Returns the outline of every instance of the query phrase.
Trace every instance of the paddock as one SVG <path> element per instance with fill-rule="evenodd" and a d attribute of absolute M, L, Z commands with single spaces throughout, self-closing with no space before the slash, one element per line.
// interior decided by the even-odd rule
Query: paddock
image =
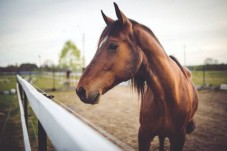
<path fill-rule="evenodd" d="M 101 99 L 100 104 L 96 105 L 87 105 L 79 101 L 74 90 L 69 90 L 50 92 L 47 93 L 54 95 L 56 99 L 61 101 L 69 108 L 98 128 L 105 131 L 111 135 L 135 149 L 137 149 L 137 132 L 139 124 L 138 120 L 139 112 L 139 106 L 140 102 L 135 92 L 133 92 L 130 86 L 118 86 L 106 94 Z M 226 91 L 203 90 L 199 92 L 199 108 L 195 119 L 197 127 L 193 133 L 187 136 L 185 147 L 185 151 L 197 150 L 206 151 L 211 151 L 216 150 L 225 151 L 227 147 L 227 134 L 225 133 L 227 126 L 227 95 Z M 1 136 L 11 141 L 6 144 L 1 144 L 5 146 L 0 146 L 1 151 L 1 147 L 14 148 L 13 150 L 23 150 L 23 137 L 21 136 L 21 129 L 19 120 L 15 121 L 15 117 L 11 114 L 8 124 L 10 126 L 10 122 L 14 121 L 15 129 L 9 129 L 10 127 L 7 127 L 5 133 Z M 158 142 L 155 138 L 153 150 L 158 151 Z M 6 78 L 10 80 L 9 84 L 15 86 L 15 82 L 14 78 Z M 0 116 L 2 120 L 7 116 L 7 112 L 1 111 L 4 114 Z M 16 113 L 14 109 L 17 105 L 13 105 L 12 108 L 13 113 L 19 114 L 19 109 Z M 1 95 L 1 98 L 5 98 L 2 96 L 8 96 L 12 99 L 14 95 Z M 6 99 L 2 99 L 1 102 L 10 101 Z M 15 100 L 15 104 L 19 104 L 17 100 Z M 168 140 L 165 144 L 168 148 Z M 8 89 L 13 88 L 6 85 Z M 14 140 L 16 135 L 17 140 Z M 2 140 L 2 143 L 7 143 Z M 22 146 L 19 148 L 16 146 Z M 1 124 L 0 128 L 2 128 Z"/>
<path fill-rule="evenodd" d="M 103 129 L 115 137 L 126 143 L 131 146 L 135 149 L 137 149 L 137 137 L 139 124 L 138 117 L 139 119 L 140 102 L 138 97 L 130 86 L 118 86 L 101 97 L 99 105 L 87 105 L 81 102 L 76 96 L 74 91 L 57 92 L 51 93 L 58 99 L 64 102 L 68 107 L 77 112 L 82 116 L 94 124 Z M 225 133 L 227 126 L 227 95 L 226 91 L 219 91 L 203 90 L 199 92 L 199 108 L 197 113 L 195 117 L 196 127 L 195 131 L 191 134 L 187 135 L 187 137 L 184 149 L 186 151 L 198 150 L 201 151 L 212 151 L 217 150 L 222 151 L 226 151 L 227 147 L 227 133 Z M 152 151 L 158 151 L 159 149 L 158 139 L 156 137 L 154 143 L 153 141 L 154 146 Z M 169 146 L 168 139 L 165 142 L 165 149 L 167 150 Z"/>

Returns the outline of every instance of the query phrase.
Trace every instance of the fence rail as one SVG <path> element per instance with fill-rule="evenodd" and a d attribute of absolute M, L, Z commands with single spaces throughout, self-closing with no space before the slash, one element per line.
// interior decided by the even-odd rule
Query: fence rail
<path fill-rule="evenodd" d="M 21 98 L 21 93 L 17 93 L 18 97 L 18 101 L 20 110 L 20 115 L 21 119 L 22 129 L 23 134 L 24 142 L 25 151 L 31 151 L 30 143 L 27 129 L 27 125 L 26 123 L 24 109 Z M 20 91 L 19 86 L 19 84 L 17 84 L 17 92 L 18 92 Z"/>
<path fill-rule="evenodd" d="M 45 131 L 48 137 L 51 141 L 56 150 L 66 150 L 68 151 L 75 150 L 92 151 L 90 150 L 104 151 L 108 150 L 109 151 L 117 151 L 121 150 L 120 148 L 105 138 L 100 134 L 77 118 L 60 106 L 40 93 L 29 83 L 21 77 L 17 75 L 17 79 L 19 84 L 18 88 L 22 88 L 18 92 L 24 91 L 28 101 L 29 101 L 31 107 L 38 119 L 40 124 Z M 26 117 L 25 122 L 26 124 Z M 22 94 L 24 93 L 19 93 Z"/>

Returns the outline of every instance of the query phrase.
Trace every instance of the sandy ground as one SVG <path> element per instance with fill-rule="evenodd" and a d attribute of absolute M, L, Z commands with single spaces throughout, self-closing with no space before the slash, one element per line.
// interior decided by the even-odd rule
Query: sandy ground
<path fill-rule="evenodd" d="M 62 101 L 69 107 L 74 110 L 78 113 L 97 126 L 103 129 L 114 136 L 120 140 L 137 149 L 137 138 L 139 123 L 139 118 L 140 102 L 136 93 L 132 91 L 130 87 L 121 86 L 117 86 L 102 97 L 100 103 L 97 105 L 88 105 L 80 102 L 74 91 L 66 92 L 55 92 L 54 94 L 55 98 Z M 197 126 L 196 130 L 192 134 L 188 135 L 186 141 L 184 149 L 186 151 L 196 151 L 194 150 L 203 151 L 227 151 L 227 92 L 221 91 L 200 91 L 199 94 L 200 103 L 199 104 L 199 108 L 196 114 L 195 119 Z M 157 138 L 156 137 L 152 143 L 151 149 L 156 151 L 159 147 Z M 165 142 L 165 149 L 169 151 L 169 143 L 167 139 Z"/>

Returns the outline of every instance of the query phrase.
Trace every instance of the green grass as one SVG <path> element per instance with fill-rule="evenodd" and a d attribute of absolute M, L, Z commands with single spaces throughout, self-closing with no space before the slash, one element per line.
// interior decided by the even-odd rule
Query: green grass
<path fill-rule="evenodd" d="M 205 74 L 205 83 L 211 85 L 217 86 L 223 83 L 227 83 L 227 71 L 206 71 Z M 54 87 L 53 80 L 51 77 L 37 76 L 33 76 L 35 77 L 32 77 L 33 84 L 42 89 L 51 89 Z M 9 90 L 13 88 L 15 89 L 16 87 L 16 76 L 0 76 L 0 91 L 7 90 Z M 196 85 L 203 85 L 203 71 L 192 71 L 192 80 L 195 84 Z M 64 85 L 62 80 L 59 79 L 64 79 L 63 75 L 62 77 L 57 77 L 55 80 L 55 89 L 62 88 L 66 85 Z M 28 75 L 26 78 L 28 79 Z M 76 77 L 72 77 L 72 79 L 74 78 Z"/>
<path fill-rule="evenodd" d="M 224 83 L 227 83 L 227 71 L 206 71 L 205 74 L 205 84 L 207 84 L 217 86 Z M 203 85 L 203 71 L 192 71 L 192 80 L 195 84 L 196 85 Z"/>
<path fill-rule="evenodd" d="M 55 87 L 55 88 L 59 88 L 63 86 L 59 83 L 62 81 L 55 79 L 53 82 L 53 79 L 48 77 L 42 77 L 36 76 L 34 81 L 33 84 L 34 84 L 38 87 L 42 89 L 51 89 Z"/>
<path fill-rule="evenodd" d="M 3 91 L 13 89 L 13 88 L 16 89 L 16 76 L 0 76 L 0 91 Z M 33 84 L 42 89 L 52 89 L 53 87 L 53 82 L 52 78 L 46 77 L 33 76 L 31 79 L 32 79 Z M 59 80 L 55 80 L 55 88 L 59 88 L 63 86 L 60 82 L 62 81 Z M 28 79 L 29 79 L 29 76 L 26 76 L 23 78 Z"/>
<path fill-rule="evenodd" d="M 227 71 L 206 71 L 205 74 L 205 83 L 211 85 L 217 86 L 223 83 L 227 83 Z M 37 76 L 33 76 L 32 78 L 33 84 L 42 89 L 51 89 L 54 87 L 53 80 L 51 77 Z M 7 90 L 9 90 L 13 88 L 15 89 L 16 87 L 15 82 L 16 84 L 16 76 L 0 76 L 0 91 Z M 203 85 L 203 71 L 192 71 L 192 80 L 195 84 L 196 85 Z M 55 80 L 55 89 L 62 88 L 66 85 L 64 85 L 62 80 L 59 79 L 64 79 L 64 76 L 57 76 Z M 75 78 L 78 79 L 78 77 L 72 77 L 73 80 Z M 28 79 L 28 75 L 26 78 Z"/>
<path fill-rule="evenodd" d="M 13 88 L 16 89 L 16 76 L 0 76 L 0 91 L 9 90 Z"/>
<path fill-rule="evenodd" d="M 6 95 L 0 94 L 0 136 L 3 140 L 0 145 L 0 150 L 15 150 L 20 151 L 24 150 L 23 145 L 24 144 L 23 140 L 21 123 L 19 106 L 18 101 L 17 94 L 12 95 L 10 94 Z M 37 150 L 37 140 L 35 134 L 36 133 L 37 134 L 38 133 L 37 124 L 38 123 L 37 119 L 32 110 L 31 107 L 28 107 L 29 120 L 28 121 L 28 132 L 32 150 Z M 12 89 L 16 89 L 16 76 L 0 76 L 0 92 L 2 91 L 6 91 Z M 35 80 L 37 85 L 42 87 L 46 89 L 48 88 L 52 88 L 52 79 L 50 78 L 46 78 L 42 77 Z M 50 142 L 48 142 L 48 150 L 53 150 L 53 148 L 50 144 Z M 9 113 L 10 113 L 10 117 L 8 121 L 6 120 Z M 3 134 L 1 134 L 4 128 L 2 127 L 6 127 Z"/>
<path fill-rule="evenodd" d="M 0 138 L 1 136 L 0 150 L 15 150 L 20 151 L 24 150 L 23 145 L 23 140 L 21 123 L 20 118 L 18 102 L 16 94 L 12 95 L 1 95 L 0 93 Z M 4 88 L 8 89 L 9 88 L 14 88 L 12 87 L 7 86 Z M 1 86 L 1 89 L 3 89 L 3 86 Z"/>
<path fill-rule="evenodd" d="M 22 129 L 21 127 L 20 114 L 17 96 L 16 94 L 8 94 L 6 95 L 0 94 L 0 114 L 1 112 L 0 119 L 0 131 L 2 136 L 1 137 L 2 141 L 0 145 L 0 150 L 16 150 L 21 151 L 19 150 L 24 150 L 23 145 Z M 11 89 L 16 89 L 16 76 L 0 76 L 0 92 L 5 91 L 7 91 Z"/>

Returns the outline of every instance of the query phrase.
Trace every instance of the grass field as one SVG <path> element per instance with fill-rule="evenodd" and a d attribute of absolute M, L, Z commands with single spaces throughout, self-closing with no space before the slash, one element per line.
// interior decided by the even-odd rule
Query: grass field
<path fill-rule="evenodd" d="M 0 91 L 7 90 L 9 90 L 13 88 L 15 89 L 16 87 L 16 76 L 0 76 Z"/>
<path fill-rule="evenodd" d="M 17 96 L 15 95 L 0 95 L 0 139 L 0 150 L 5 151 L 14 151 L 12 150 L 18 151 L 23 150 L 23 144 L 22 129 L 20 119 L 19 109 L 18 105 Z"/>
<path fill-rule="evenodd" d="M 33 84 L 42 89 L 49 89 L 56 88 L 56 89 L 65 87 L 65 80 L 64 76 L 56 77 L 54 81 L 52 78 L 52 76 L 34 76 L 30 78 Z M 206 71 L 205 74 L 205 84 L 207 84 L 217 86 L 223 83 L 227 83 L 227 71 Z M 0 76 L 0 91 L 6 90 L 10 90 L 11 88 L 15 88 L 16 78 L 15 76 Z M 204 80 L 203 77 L 203 71 L 192 71 L 192 81 L 193 81 L 195 85 L 203 85 Z M 29 76 L 25 76 L 26 79 L 29 79 Z M 78 79 L 74 77 L 73 77 L 70 79 Z"/>
<path fill-rule="evenodd" d="M 0 151 L 23 151 L 24 149 L 24 145 L 22 133 L 21 121 L 20 116 L 20 112 L 18 102 L 17 94 L 9 94 L 5 91 L 8 91 L 12 89 L 16 89 L 16 76 L 0 76 Z M 37 119 L 33 112 L 31 108 L 29 108 L 29 121 L 28 125 L 29 137 L 32 149 L 33 150 L 37 150 L 37 132 L 38 134 L 37 126 L 38 124 Z M 39 86 L 43 86 L 44 89 L 52 88 L 52 83 L 50 78 L 41 77 L 36 81 Z M 53 150 L 53 147 L 50 145 L 48 145 L 48 151 Z M 7 94 L 3 94 L 3 92 L 5 93 Z"/>
<path fill-rule="evenodd" d="M 227 71 L 206 71 L 205 74 L 205 84 L 214 85 L 212 86 L 217 86 L 224 83 L 227 83 Z M 192 71 L 192 80 L 195 84 L 196 85 L 203 85 L 203 71 Z"/>
<path fill-rule="evenodd" d="M 8 151 L 13 150 L 11 151 L 16 150 L 18 151 L 23 150 L 23 142 L 22 131 L 21 127 L 19 109 L 18 105 L 17 96 L 16 94 L 10 95 L 11 94 L 5 95 L 1 95 L 0 93 L 0 150 Z M 16 87 L 16 77 L 14 76 L 0 76 L 0 91 L 10 90 L 11 89 L 15 89 Z"/>
<path fill-rule="evenodd" d="M 33 78 L 33 84 L 37 86 L 42 89 L 51 89 L 55 88 L 56 89 L 62 87 L 61 83 L 60 85 L 60 80 L 55 79 L 54 81 L 51 77 L 44 77 L 40 76 L 42 77 L 36 76 L 38 77 Z"/>
<path fill-rule="evenodd" d="M 205 84 L 208 85 L 213 86 L 217 86 L 224 83 L 227 83 L 227 71 L 206 71 L 205 74 Z M 49 89 L 53 88 L 53 79 L 52 81 L 51 77 L 38 77 L 37 75 L 36 80 L 34 80 L 34 84 L 41 88 L 45 89 Z M 202 86 L 204 83 L 203 75 L 203 71 L 192 71 L 192 81 L 193 81 L 195 85 Z M 60 88 L 65 86 L 63 83 L 64 76 L 62 76 L 57 78 L 56 78 L 55 82 L 55 86 L 56 88 Z M 78 79 L 77 77 L 73 77 L 70 79 Z"/>

